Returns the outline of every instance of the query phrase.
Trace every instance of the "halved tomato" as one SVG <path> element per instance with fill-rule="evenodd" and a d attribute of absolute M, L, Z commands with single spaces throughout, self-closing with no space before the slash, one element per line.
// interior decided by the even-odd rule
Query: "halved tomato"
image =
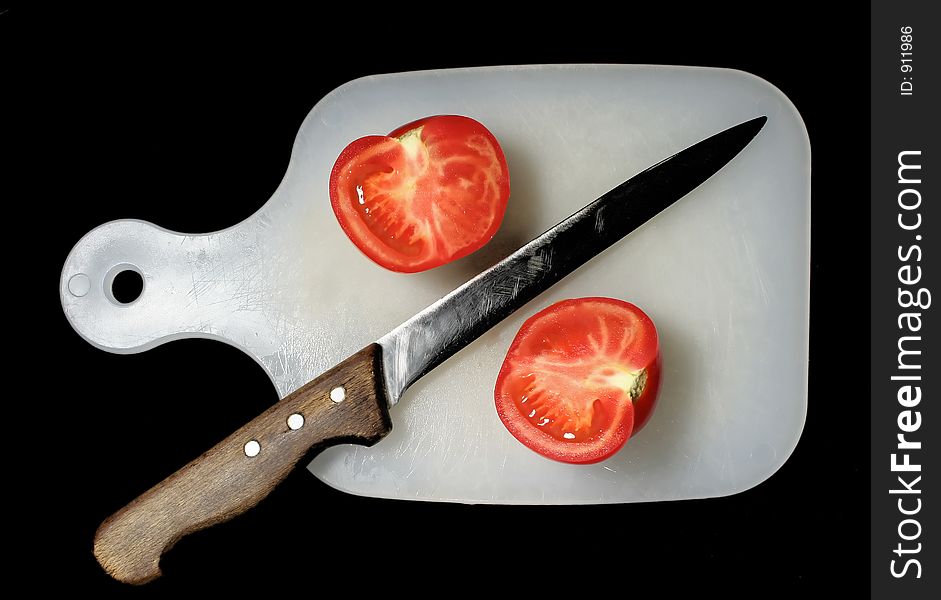
<path fill-rule="evenodd" d="M 652 320 L 634 304 L 610 298 L 590 297 L 561 301 L 539 312 L 525 322 L 510 347 L 498 377 L 495 390 L 496 409 L 502 421 L 512 435 L 531 449 L 549 458 L 568 463 L 593 463 L 609 457 L 619 450 L 632 434 L 645 425 L 651 414 L 659 391 L 660 375 L 660 357 L 658 335 Z"/>
<path fill-rule="evenodd" d="M 330 196 L 333 209 L 344 232 L 362 252 L 379 265 L 394 271 L 415 272 L 430 269 L 466 256 L 485 245 L 497 231 L 503 219 L 510 192 L 508 166 L 496 138 L 482 124 L 468 117 L 446 115 L 425 118 L 398 128 L 386 136 L 368 136 L 354 141 L 343 150 L 333 168 L 330 180 Z"/>

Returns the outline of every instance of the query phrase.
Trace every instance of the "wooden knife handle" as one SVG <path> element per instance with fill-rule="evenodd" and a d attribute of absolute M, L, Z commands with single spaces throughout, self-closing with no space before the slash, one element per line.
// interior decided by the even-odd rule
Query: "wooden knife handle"
<path fill-rule="evenodd" d="M 235 517 L 263 500 L 301 459 L 314 450 L 341 443 L 374 444 L 392 429 L 381 372 L 381 346 L 371 344 L 279 402 L 217 445 L 164 480 L 103 522 L 95 536 L 94 555 L 110 576 L 128 583 L 143 584 L 160 576 L 160 556 L 183 536 Z"/>

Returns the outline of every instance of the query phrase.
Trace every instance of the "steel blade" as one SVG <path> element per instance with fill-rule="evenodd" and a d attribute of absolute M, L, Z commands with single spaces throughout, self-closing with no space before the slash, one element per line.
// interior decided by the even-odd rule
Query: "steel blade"
<path fill-rule="evenodd" d="M 763 116 L 737 125 L 703 140 L 652 166 L 614 188 L 402 324 L 381 338 L 383 368 L 390 405 L 394 405 L 408 387 L 425 374 L 551 286 L 699 186 L 735 157 L 759 132 L 768 119 Z"/>

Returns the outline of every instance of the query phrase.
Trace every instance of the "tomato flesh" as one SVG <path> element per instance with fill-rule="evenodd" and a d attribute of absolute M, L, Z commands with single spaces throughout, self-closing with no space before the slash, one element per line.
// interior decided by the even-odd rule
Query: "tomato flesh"
<path fill-rule="evenodd" d="M 559 302 L 536 314 L 525 322 L 510 347 L 497 380 L 495 398 L 498 415 L 511 434 L 527 446 L 548 458 L 571 463 L 593 463 L 611 456 L 648 421 L 658 394 L 661 368 L 657 332 L 651 319 L 633 304 L 609 298 L 582 298 Z"/>
<path fill-rule="evenodd" d="M 340 154 L 331 173 L 330 188 L 331 203 L 341 227 L 358 248 L 372 260 L 390 270 L 405 272 L 423 271 L 458 259 L 480 248 L 492 238 L 502 222 L 509 195 L 509 175 L 505 157 L 496 139 L 483 125 L 467 117 L 446 115 L 425 118 L 398 128 L 387 136 L 368 136 L 354 141 Z"/>

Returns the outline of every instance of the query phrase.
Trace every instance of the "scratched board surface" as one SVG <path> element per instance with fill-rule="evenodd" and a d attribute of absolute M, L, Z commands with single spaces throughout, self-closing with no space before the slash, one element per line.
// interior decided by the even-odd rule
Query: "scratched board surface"
<path fill-rule="evenodd" d="M 308 467 L 318 477 L 341 490 L 369 496 L 483 503 L 608 503 L 721 496 L 743 491 L 766 479 L 785 462 L 798 441 L 806 412 L 809 269 L 810 147 L 801 118 L 786 97 L 765 81 L 740 71 L 669 67 L 603 66 L 535 66 L 452 70 L 373 76 L 344 84 L 314 106 L 298 133 L 284 180 L 267 204 L 244 222 L 211 234 L 184 235 L 131 219 L 101 225 L 79 241 L 64 265 L 59 289 L 65 314 L 77 332 L 97 347 L 114 352 L 140 352 L 176 338 L 203 337 L 224 340 L 244 350 L 263 366 L 282 396 L 370 342 L 621 181 L 702 138 L 760 114 L 770 117 L 763 131 L 739 157 L 694 192 L 533 301 L 414 385 L 392 411 L 394 432 L 372 448 L 341 446 L 324 452 Z M 492 242 L 476 254 L 428 273 L 405 275 L 385 271 L 361 255 L 340 230 L 329 205 L 327 182 L 335 157 L 353 138 L 386 132 L 424 115 L 462 113 L 485 123 L 502 144 L 510 167 L 512 194 L 503 225 Z M 557 300 L 583 296 L 611 296 L 643 306 L 658 325 L 662 343 L 664 378 L 659 406 L 648 426 L 617 455 L 596 465 L 576 466 L 551 462 L 522 447 L 503 427 L 493 408 L 493 386 L 504 355 L 523 320 Z M 126 268 L 141 272 L 146 283 L 140 299 L 123 307 L 109 298 L 110 279 Z"/>

